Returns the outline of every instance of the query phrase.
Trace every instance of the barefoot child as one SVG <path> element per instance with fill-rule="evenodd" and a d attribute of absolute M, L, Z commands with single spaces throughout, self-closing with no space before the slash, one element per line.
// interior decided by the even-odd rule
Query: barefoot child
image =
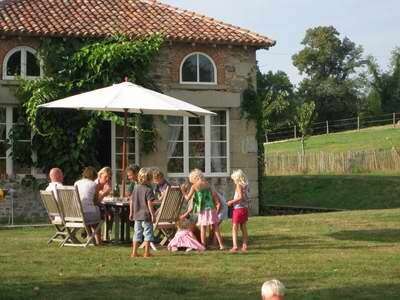
<path fill-rule="evenodd" d="M 233 246 L 231 252 L 238 252 L 238 242 L 237 244 L 239 226 L 241 230 L 243 242 L 242 247 L 242 251 L 247 251 L 248 237 L 247 227 L 248 215 L 248 206 L 249 192 L 248 181 L 243 171 L 239 169 L 234 171 L 231 176 L 236 186 L 233 200 L 227 202 L 228 206 L 233 206 L 232 223 L 232 234 Z"/>
<path fill-rule="evenodd" d="M 168 246 L 168 250 L 174 252 L 179 250 L 177 249 L 183 248 L 187 252 L 192 251 L 190 250 L 204 251 L 205 247 L 197 240 L 195 236 L 191 230 L 191 222 L 188 218 L 183 220 L 179 220 L 177 223 L 178 230 L 175 235 L 173 239 L 169 242 Z"/>
<path fill-rule="evenodd" d="M 198 220 L 197 224 L 200 228 L 201 243 L 206 247 L 206 231 L 208 226 L 212 225 L 219 244 L 220 249 L 223 251 L 224 247 L 218 224 L 219 222 L 217 209 L 219 209 L 219 200 L 213 197 L 210 187 L 203 174 L 200 170 L 194 168 L 189 175 L 189 180 L 192 184 L 189 193 L 186 193 L 185 189 L 181 189 L 186 200 L 190 200 L 193 195 L 193 207 L 189 207 L 187 211 L 181 216 L 181 220 L 185 219 L 192 211 L 198 214 Z"/>
<path fill-rule="evenodd" d="M 137 257 L 138 255 L 137 251 L 140 241 L 144 238 L 144 257 L 150 257 L 150 243 L 153 239 L 153 230 L 154 212 L 152 203 L 155 199 L 153 192 L 150 186 L 152 179 L 151 169 L 141 168 L 138 174 L 138 184 L 135 186 L 131 196 L 130 205 L 130 213 L 129 218 L 131 221 L 135 221 L 134 232 L 131 257 Z"/>

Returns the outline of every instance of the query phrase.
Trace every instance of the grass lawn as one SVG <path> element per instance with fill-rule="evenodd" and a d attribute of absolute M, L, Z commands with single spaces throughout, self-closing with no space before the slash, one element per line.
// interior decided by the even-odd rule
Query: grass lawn
<path fill-rule="evenodd" d="M 153 259 L 129 259 L 130 247 L 121 245 L 113 245 L 86 249 L 68 248 L 59 248 L 55 245 L 46 246 L 46 241 L 51 232 L 50 228 L 0 229 L 0 299 L 196 299 L 259 299 L 261 284 L 267 279 L 278 277 L 288 288 L 288 299 L 398 299 L 400 292 L 400 208 L 390 210 L 362 211 L 294 216 L 252 218 L 249 223 L 251 237 L 250 250 L 247 254 L 230 254 L 226 252 L 212 251 L 203 254 L 189 253 L 171 254 L 164 250 L 158 252 Z M 229 244 L 229 227 L 226 223 L 223 229 Z"/>
<path fill-rule="evenodd" d="M 400 208 L 400 176 L 394 174 L 390 176 L 381 174 L 375 174 L 373 175 L 362 175 L 336 176 L 330 175 L 296 176 L 266 176 L 264 180 L 264 192 L 265 198 L 261 205 L 284 205 L 308 207 L 336 208 L 339 209 L 367 209 L 390 208 Z"/>
<path fill-rule="evenodd" d="M 365 150 L 391 149 L 393 145 L 399 148 L 400 144 L 400 128 L 394 128 L 391 126 L 382 126 L 378 127 L 373 127 L 356 131 L 349 131 L 338 133 L 334 133 L 326 135 L 311 136 L 306 142 L 306 152 L 317 152 L 321 151 L 326 152 L 337 152 Z M 265 145 L 267 156 L 268 154 L 285 153 L 296 153 L 301 152 L 301 145 L 300 140 L 287 140 L 289 141 L 278 142 Z"/>

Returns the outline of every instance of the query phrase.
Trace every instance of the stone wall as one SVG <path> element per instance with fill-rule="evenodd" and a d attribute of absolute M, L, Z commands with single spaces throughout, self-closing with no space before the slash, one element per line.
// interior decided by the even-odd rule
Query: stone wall
<path fill-rule="evenodd" d="M 13 181 L 2 181 L 0 185 L 2 189 L 6 189 L 9 191 L 3 201 L 0 201 L 0 223 L 6 224 L 11 222 L 11 210 L 13 205 L 14 221 L 28 221 L 37 221 L 41 220 L 46 221 L 47 215 L 44 207 L 40 199 L 39 192 L 31 187 L 26 187 L 22 186 L 19 182 Z"/>

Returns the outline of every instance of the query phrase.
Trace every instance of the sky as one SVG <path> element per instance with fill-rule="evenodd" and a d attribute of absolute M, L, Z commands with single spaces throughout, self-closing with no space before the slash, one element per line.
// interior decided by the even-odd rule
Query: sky
<path fill-rule="evenodd" d="M 210 17 L 254 31 L 277 41 L 277 45 L 268 50 L 258 50 L 257 57 L 260 68 L 263 72 L 282 70 L 288 74 L 293 84 L 297 84 L 302 78 L 292 63 L 291 56 L 303 48 L 301 43 L 308 28 L 333 25 L 339 32 L 342 38 L 346 36 L 358 45 L 363 46 L 365 56 L 374 55 L 382 69 L 386 69 L 389 63 L 391 51 L 400 44 L 400 0 L 338 0 L 334 1 L 318 0 L 162 0 L 160 1 L 181 8 L 192 10 Z"/>

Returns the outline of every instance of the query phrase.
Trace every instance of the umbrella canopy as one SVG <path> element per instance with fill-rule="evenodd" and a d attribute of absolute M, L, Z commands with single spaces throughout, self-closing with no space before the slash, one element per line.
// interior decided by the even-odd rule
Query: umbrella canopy
<path fill-rule="evenodd" d="M 67 108 L 85 110 L 109 111 L 116 112 L 123 112 L 156 115 L 187 116 L 191 117 L 196 116 L 213 115 L 214 113 L 183 101 L 174 98 L 145 88 L 129 82 L 125 82 L 107 87 L 69 97 L 41 105 L 38 107 L 51 108 Z"/>
<path fill-rule="evenodd" d="M 122 168 L 122 194 L 125 195 L 125 178 L 124 173 L 126 166 L 126 141 L 127 117 L 128 113 L 133 113 L 155 115 L 186 116 L 191 117 L 195 117 L 207 115 L 215 115 L 215 113 L 209 111 L 183 101 L 174 98 L 134 84 L 130 82 L 122 82 L 122 83 L 80 94 L 40 105 L 41 108 L 66 108 L 82 110 L 108 111 L 115 112 L 124 112 L 124 118 L 123 143 Z"/>

